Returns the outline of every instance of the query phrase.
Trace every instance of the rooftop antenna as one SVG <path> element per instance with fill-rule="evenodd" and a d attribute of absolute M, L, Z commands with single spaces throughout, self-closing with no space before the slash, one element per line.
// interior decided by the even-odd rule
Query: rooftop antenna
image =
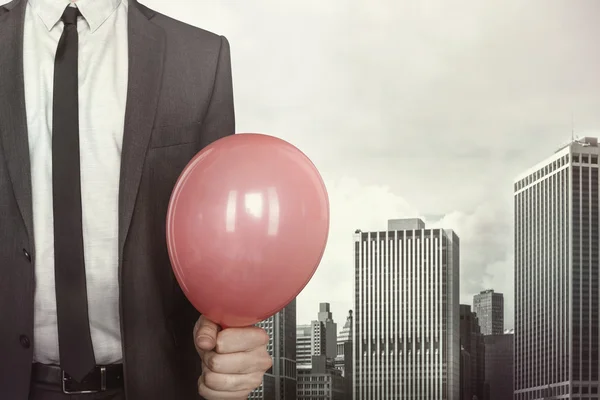
<path fill-rule="evenodd" d="M 574 129 L 574 114 L 572 110 L 571 113 L 571 141 L 573 142 L 575 140 Z"/>

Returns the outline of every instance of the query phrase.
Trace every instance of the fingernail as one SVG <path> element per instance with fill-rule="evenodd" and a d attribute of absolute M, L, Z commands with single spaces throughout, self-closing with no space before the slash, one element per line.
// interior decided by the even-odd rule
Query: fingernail
<path fill-rule="evenodd" d="M 199 347 L 205 346 L 207 345 L 207 341 L 209 342 L 213 340 L 209 337 L 211 336 L 203 335 L 198 335 L 196 339 L 196 343 L 198 346 Z"/>

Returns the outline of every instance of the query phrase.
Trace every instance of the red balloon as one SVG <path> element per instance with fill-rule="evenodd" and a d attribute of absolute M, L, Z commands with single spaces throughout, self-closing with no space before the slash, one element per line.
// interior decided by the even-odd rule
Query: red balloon
<path fill-rule="evenodd" d="M 249 326 L 265 319 L 281 310 L 299 294 L 312 277 L 322 258 L 329 232 L 329 201 L 325 185 L 317 169 L 303 153 L 288 142 L 264 134 L 237 134 L 220 139 L 205 148 L 192 159 L 179 177 L 171 197 L 167 219 L 167 237 L 170 259 L 177 281 L 193 306 L 208 318 L 224 327 L 240 327 Z"/>

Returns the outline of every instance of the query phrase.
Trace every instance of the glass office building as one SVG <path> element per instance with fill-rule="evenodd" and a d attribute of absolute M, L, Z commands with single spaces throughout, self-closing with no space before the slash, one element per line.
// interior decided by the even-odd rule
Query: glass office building
<path fill-rule="evenodd" d="M 514 185 L 515 228 L 515 319 L 514 364 L 515 400 L 556 399 L 580 398 L 599 399 L 599 299 L 599 250 L 600 246 L 599 225 L 599 150 L 597 138 L 585 138 L 570 143 L 545 160 L 518 177 Z"/>
<path fill-rule="evenodd" d="M 387 231 L 371 232 L 357 231 L 354 236 L 355 256 L 355 302 L 353 350 L 353 398 L 357 400 L 405 400 L 418 399 L 457 400 L 459 395 L 460 350 L 459 335 L 459 239 L 453 231 L 440 229 L 427 229 L 421 220 L 389 220 Z"/>

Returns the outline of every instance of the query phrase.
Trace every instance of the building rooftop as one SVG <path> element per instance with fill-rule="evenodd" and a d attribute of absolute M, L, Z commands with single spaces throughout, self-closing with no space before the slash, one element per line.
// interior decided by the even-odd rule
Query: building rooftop
<path fill-rule="evenodd" d="M 557 153 L 572 145 L 573 144 L 577 144 L 583 147 L 598 147 L 598 138 L 588 137 L 584 137 L 582 138 L 572 139 L 566 144 L 562 146 L 554 152 Z"/>
<path fill-rule="evenodd" d="M 598 138 L 590 137 L 571 139 L 569 142 L 558 149 L 553 154 L 520 173 L 513 181 L 514 184 L 518 182 L 535 172 L 543 168 L 554 161 L 559 159 L 565 155 L 573 152 L 576 153 L 593 153 L 597 154 L 599 151 Z"/>
<path fill-rule="evenodd" d="M 479 292 L 480 295 L 487 294 L 495 294 L 502 295 L 502 293 L 497 292 L 496 293 L 494 289 L 487 289 Z"/>
<path fill-rule="evenodd" d="M 425 223 L 422 219 L 418 218 L 405 218 L 403 219 L 392 219 L 388 220 L 388 231 L 416 230 L 425 229 Z"/>

